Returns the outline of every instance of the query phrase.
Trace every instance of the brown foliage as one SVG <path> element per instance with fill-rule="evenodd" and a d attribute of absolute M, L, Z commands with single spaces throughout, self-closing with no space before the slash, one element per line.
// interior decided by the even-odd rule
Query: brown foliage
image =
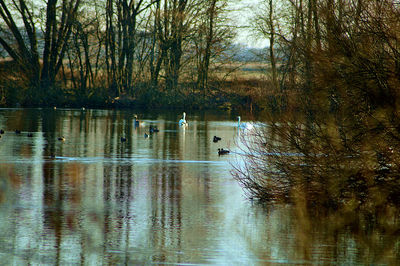
<path fill-rule="evenodd" d="M 244 148 L 244 163 L 236 167 L 234 175 L 244 187 L 250 196 L 261 200 L 288 201 L 296 202 L 300 197 L 306 201 L 306 206 L 323 206 L 335 209 L 348 207 L 352 210 L 363 208 L 375 210 L 388 204 L 399 206 L 400 202 L 400 117 L 399 102 L 400 61 L 399 22 L 398 9 L 388 1 L 377 2 L 357 1 L 362 4 L 356 8 L 350 0 L 344 5 L 335 6 L 341 10 L 327 10 L 323 4 L 317 7 L 319 16 L 316 21 L 310 17 L 304 31 L 299 33 L 298 39 L 286 43 L 293 59 L 286 64 L 293 64 L 296 60 L 296 68 L 287 74 L 288 79 L 281 84 L 286 84 L 283 90 L 288 99 L 279 118 L 270 118 L 268 125 L 258 128 L 250 135 L 246 134 L 241 137 Z M 315 22 L 319 21 L 321 47 L 316 40 Z M 302 10 L 304 16 L 309 14 L 306 10 Z"/>

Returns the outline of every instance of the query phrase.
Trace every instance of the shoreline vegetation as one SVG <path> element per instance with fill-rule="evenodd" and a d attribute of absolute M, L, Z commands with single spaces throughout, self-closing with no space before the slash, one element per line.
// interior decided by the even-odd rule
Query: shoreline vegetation
<path fill-rule="evenodd" d="M 170 92 L 163 89 L 165 85 L 161 81 L 158 88 L 151 87 L 150 82 L 143 82 L 136 84 L 135 90 L 137 97 L 124 93 L 114 98 L 107 94 L 110 88 L 103 87 L 93 88 L 92 95 L 80 95 L 73 89 L 66 88 L 62 81 L 65 77 L 60 77 L 55 86 L 47 93 L 45 100 L 37 101 L 33 98 L 28 96 L 29 88 L 25 80 L 21 78 L 18 66 L 12 59 L 2 59 L 0 63 L 0 107 L 50 107 L 57 106 L 61 107 L 112 108 L 139 108 L 146 109 L 157 108 L 161 109 L 214 110 L 254 112 L 265 110 L 265 92 L 270 84 L 265 78 L 265 70 L 268 65 L 258 62 L 239 62 L 216 75 L 223 76 L 223 80 L 217 79 L 210 80 L 206 91 L 199 89 L 194 81 L 181 82 L 175 91 Z"/>
<path fill-rule="evenodd" d="M 164 0 L 124 1 L 110 0 L 90 1 L 73 0 L 51 1 L 35 3 L 26 0 L 16 1 L 0 0 L 0 58 L 3 58 L 0 67 L 0 105 L 5 106 L 60 106 L 124 107 L 137 106 L 151 108 L 186 108 L 201 109 L 260 108 L 263 101 L 258 91 L 268 91 L 268 84 L 254 87 L 254 83 L 260 83 L 259 78 L 235 78 L 235 74 L 244 62 L 256 61 L 262 59 L 266 50 L 260 50 L 261 54 L 251 54 L 252 50 L 234 44 L 237 29 L 230 17 L 232 10 L 227 0 Z"/>
<path fill-rule="evenodd" d="M 79 0 L 47 1 L 34 8 L 27 0 L 5 2 L 0 0 L 0 41 L 3 58 L 13 58 L 2 62 L 0 74 L 0 97 L 3 104 L 9 106 L 19 105 L 24 106 L 83 105 L 124 107 L 133 104 L 150 108 L 220 108 L 228 110 L 265 111 L 269 123 L 254 134 L 257 141 L 243 137 L 245 166 L 236 168 L 233 174 L 251 197 L 262 202 L 291 202 L 311 209 L 317 206 L 333 210 L 344 209 L 354 212 L 366 208 L 372 211 L 400 205 L 400 7 L 391 1 L 351 0 L 264 1 L 253 13 L 252 24 L 256 35 L 269 40 L 268 47 L 254 54 L 258 60 L 243 59 L 240 54 L 246 48 L 233 45 L 235 31 L 226 0 L 200 1 L 196 0 L 130 1 L 131 5 L 124 5 L 126 1 L 104 0 L 93 3 Z M 246 67 L 245 62 L 258 62 L 256 66 Z M 281 154 L 301 154 L 301 156 L 281 156 Z M 44 9 L 46 16 L 39 14 Z"/>
<path fill-rule="evenodd" d="M 278 7 L 278 2 L 268 1 L 259 16 L 259 23 L 272 39 L 269 53 L 271 65 L 270 80 L 276 85 L 273 96 L 277 99 L 278 115 L 269 112 L 268 124 L 241 136 L 243 164 L 236 164 L 232 173 L 248 194 L 249 198 L 265 203 L 289 203 L 298 207 L 300 215 L 306 215 L 314 210 L 322 215 L 336 213 L 335 219 L 361 212 L 374 219 L 377 226 L 385 227 L 385 219 L 393 219 L 395 228 L 399 228 L 398 220 L 400 209 L 400 9 L 390 1 L 306 1 L 308 5 L 290 6 L 290 16 Z M 274 47 L 285 47 L 285 57 L 280 57 Z M 350 220 L 344 222 L 344 226 L 352 224 Z M 287 24 L 292 26 L 282 31 Z"/>

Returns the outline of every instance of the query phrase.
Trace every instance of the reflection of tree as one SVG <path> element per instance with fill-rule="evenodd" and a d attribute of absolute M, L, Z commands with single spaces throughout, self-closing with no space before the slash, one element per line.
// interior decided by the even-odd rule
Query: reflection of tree
<path fill-rule="evenodd" d="M 204 130 L 193 121 L 190 127 L 184 131 L 180 129 L 176 132 L 160 132 L 161 139 L 153 139 L 153 158 L 161 158 L 165 160 L 161 163 L 151 164 L 141 178 L 146 178 L 150 181 L 149 194 L 151 206 L 149 212 L 151 219 L 148 237 L 151 241 L 152 250 L 158 251 L 151 257 L 151 261 L 164 262 L 182 263 L 190 257 L 190 261 L 202 261 L 202 253 L 192 253 L 191 250 L 196 250 L 200 247 L 207 247 L 208 235 L 207 226 L 204 220 L 217 214 L 207 207 L 210 202 L 210 176 L 206 165 L 200 172 L 198 167 L 183 162 L 187 160 L 191 160 L 193 155 L 203 154 L 199 150 L 204 149 L 211 138 L 200 137 L 197 132 Z M 178 124 L 167 124 L 160 126 L 166 130 L 176 130 Z M 190 255 L 182 253 L 175 251 L 189 250 Z M 206 160 L 210 158 L 200 158 Z"/>
<path fill-rule="evenodd" d="M 0 167 L 0 205 L 5 204 L 7 204 L 7 201 L 11 200 L 13 198 L 12 194 L 14 190 L 18 187 L 21 182 L 20 177 L 16 174 L 13 166 L 1 164 Z"/>
<path fill-rule="evenodd" d="M 286 78 L 282 79 L 281 85 L 285 92 L 285 105 L 280 107 L 280 118 L 271 118 L 268 126 L 256 129 L 253 136 L 244 136 L 244 164 L 236 168 L 235 175 L 252 197 L 265 201 L 277 201 L 292 202 L 296 206 L 298 219 L 302 217 L 334 217 L 334 225 L 341 229 L 350 226 L 358 237 L 362 235 L 359 227 L 370 226 L 379 232 L 390 230 L 384 221 L 396 218 L 400 201 L 399 165 L 400 118 L 398 113 L 399 85 L 399 42 L 397 9 L 390 1 L 377 2 L 360 0 L 354 5 L 341 4 L 331 1 L 315 6 L 315 1 L 308 1 L 308 7 L 295 8 L 295 21 L 300 27 L 292 29 L 286 40 L 281 40 L 290 56 L 287 65 Z M 363 213 L 360 220 L 346 219 L 358 212 Z M 317 213 L 309 213 L 316 207 Z"/>
<path fill-rule="evenodd" d="M 154 242 L 153 247 L 165 247 L 170 246 L 179 249 L 181 248 L 182 221 L 181 204 L 181 194 L 182 192 L 180 170 L 179 168 L 171 167 L 171 165 L 166 165 L 159 167 L 162 169 L 154 169 L 158 174 L 153 176 L 153 182 L 152 186 L 154 190 L 152 197 L 152 229 L 151 238 Z M 168 254 L 158 254 L 153 257 L 153 261 L 167 261 Z"/>
<path fill-rule="evenodd" d="M 56 250 L 56 261 L 59 262 L 63 261 L 62 256 L 63 251 L 63 246 L 68 235 L 78 230 L 80 225 L 82 197 L 81 184 L 82 180 L 85 175 L 85 172 L 82 165 L 74 163 L 63 165 L 62 167 L 54 169 L 54 162 L 43 163 L 44 187 L 43 197 L 44 203 L 44 211 L 43 215 L 44 225 L 48 230 L 52 230 L 54 234 L 54 247 Z"/>
<path fill-rule="evenodd" d="M 385 256 L 386 253 L 395 253 L 395 243 L 400 240 L 396 233 L 400 228 L 397 222 L 389 225 L 386 221 L 395 219 L 399 213 L 400 195 L 399 169 L 400 159 L 398 150 L 399 144 L 399 119 L 396 109 L 391 106 L 378 106 L 370 101 L 358 102 L 351 95 L 349 98 L 339 97 L 335 110 L 330 110 L 329 100 L 332 95 L 326 97 L 316 94 L 311 103 L 302 100 L 304 108 L 298 108 L 296 115 L 290 112 L 276 120 L 272 119 L 267 127 L 256 128 L 252 136 L 242 134 L 242 142 L 244 146 L 244 163 L 237 166 L 234 175 L 245 188 L 249 196 L 264 201 L 292 202 L 296 208 L 296 218 L 302 226 L 298 233 L 300 244 L 314 243 L 312 230 L 308 231 L 304 228 L 313 228 L 315 219 L 321 222 L 328 232 L 338 236 L 338 232 L 344 232 L 345 228 L 350 228 L 351 235 L 356 238 L 357 243 L 365 242 L 365 259 L 371 254 L 367 253 L 373 250 L 374 255 Z M 355 88 L 348 88 L 346 93 L 363 93 Z M 387 246 L 374 238 L 385 234 L 383 242 L 387 241 Z M 310 249 L 304 248 L 305 259 L 309 258 Z M 371 232 L 366 232 L 361 228 L 371 228 Z M 399 255 L 393 255 L 395 260 Z M 382 258 L 376 257 L 376 262 Z M 316 212 L 309 213 L 315 208 Z M 374 253 L 377 249 L 382 252 Z M 354 215 L 361 212 L 360 216 Z"/>
<path fill-rule="evenodd" d="M 306 212 L 304 208 L 279 204 L 271 207 L 253 205 L 252 212 L 256 211 L 254 219 L 264 221 L 258 226 L 250 226 L 243 229 L 248 237 L 248 243 L 253 253 L 258 255 L 260 259 L 270 263 L 286 261 L 300 261 L 304 264 L 314 263 L 327 264 L 354 265 L 374 264 L 397 265 L 399 260 L 396 246 L 398 242 L 398 226 L 396 222 L 397 213 L 387 213 L 385 217 L 391 217 L 395 219 L 389 219 L 385 223 L 375 220 L 374 216 L 363 213 L 349 213 L 332 211 L 323 215 L 317 214 L 318 210 Z"/>
<path fill-rule="evenodd" d="M 247 162 L 246 167 L 237 170 L 237 177 L 249 190 L 253 196 L 264 200 L 275 199 L 292 199 L 299 193 L 304 195 L 308 205 L 320 205 L 335 209 L 351 203 L 357 209 L 372 205 L 377 208 L 390 204 L 400 205 L 399 158 L 398 150 L 400 137 L 398 107 L 399 94 L 397 88 L 399 84 L 398 67 L 399 49 L 397 8 L 388 2 L 358 1 L 356 6 L 343 4 L 334 5 L 334 1 L 329 1 L 324 5 L 315 5 L 314 1 L 309 1 L 308 5 L 295 10 L 295 22 L 300 24 L 301 31 L 292 28 L 294 37 L 281 41 L 290 53 L 292 60 L 298 64 L 295 69 L 288 68 L 287 76 L 294 77 L 290 80 L 281 80 L 287 102 L 285 106 L 280 106 L 282 112 L 280 119 L 272 119 L 267 128 L 260 128 L 252 140 L 243 139 L 248 152 L 245 156 Z M 304 21 L 296 19 L 308 17 Z"/>
<path fill-rule="evenodd" d="M 313 206 L 318 205 L 334 209 L 340 208 L 352 204 L 355 210 L 366 206 L 370 207 L 379 208 L 389 203 L 397 205 L 400 186 L 398 182 L 398 157 L 396 149 L 397 143 L 397 134 L 384 125 L 385 121 L 368 121 L 367 125 L 349 117 L 346 126 L 336 124 L 332 117 L 328 116 L 324 117 L 317 117 L 313 123 L 302 122 L 301 118 L 288 121 L 273 122 L 266 128 L 259 128 L 254 131 L 255 135 L 250 138 L 246 134 L 242 139 L 245 145 L 245 162 L 244 167 L 237 167 L 236 177 L 248 190 L 253 197 L 263 200 L 293 200 L 300 196 L 307 200 L 307 206 Z M 350 125 L 358 123 L 356 127 Z"/>
<path fill-rule="evenodd" d="M 198 252 L 217 242 L 214 237 L 221 232 L 205 221 L 223 220 L 215 195 L 220 195 L 219 186 L 213 186 L 213 168 L 206 164 L 200 165 L 185 162 L 199 157 L 206 162 L 216 157 L 211 138 L 204 132 L 203 123 L 196 123 L 195 118 L 185 133 L 179 131 L 177 123 L 163 123 L 163 118 L 154 117 L 161 132 L 144 141 L 143 132 L 149 128 L 134 128 L 131 112 L 115 111 L 85 113 L 80 111 L 56 109 L 39 112 L 32 124 L 42 125 L 43 134 L 35 134 L 35 138 L 11 135 L 21 148 L 15 150 L 13 146 L 2 146 L 17 153 L 34 143 L 31 154 L 32 162 L 25 158 L 21 168 L 17 167 L 17 177 L 13 182 L 11 173 L 7 178 L 18 186 L 22 179 L 22 189 L 8 189 L 7 193 L 18 191 L 16 204 L 24 206 L 15 212 L 11 227 L 25 236 L 15 243 L 15 253 L 34 254 L 40 257 L 42 263 L 49 261 L 54 264 L 75 263 L 85 264 L 91 260 L 105 264 L 127 264 L 152 261 L 167 262 L 204 261 L 204 252 Z M 25 243 L 27 238 L 33 245 L 26 249 L 17 244 Z M 56 137 L 61 134 L 67 137 L 66 142 L 58 142 Z M 122 134 L 128 136 L 125 143 L 119 142 Z M 0 165 L 0 178 L 5 173 Z M 15 224 L 15 217 L 23 221 Z M 17 239 L 16 232 L 9 232 Z M 37 255 L 36 250 L 46 251 Z M 2 229 L 6 222 L 1 221 Z"/>

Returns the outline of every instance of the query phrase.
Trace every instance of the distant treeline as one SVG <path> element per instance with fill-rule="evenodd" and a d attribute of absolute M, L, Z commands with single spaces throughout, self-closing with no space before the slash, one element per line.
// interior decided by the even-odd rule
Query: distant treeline
<path fill-rule="evenodd" d="M 209 73 L 221 64 L 228 63 L 233 54 L 227 51 L 234 36 L 234 29 L 228 20 L 227 0 L 99 0 L 57 0 L 39 1 L 23 0 L 15 1 L 0 0 L 0 46 L 3 50 L 4 59 L 1 63 L 0 95 L 3 105 L 12 105 L 16 103 L 24 105 L 43 105 L 72 102 L 78 104 L 89 103 L 110 104 L 114 101 L 139 101 L 150 104 L 161 105 L 175 104 L 184 101 L 189 93 L 206 97 L 209 87 Z"/>

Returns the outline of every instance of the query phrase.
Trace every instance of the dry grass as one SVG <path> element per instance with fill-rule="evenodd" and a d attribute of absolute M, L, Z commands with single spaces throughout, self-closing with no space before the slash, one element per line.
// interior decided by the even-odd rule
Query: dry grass
<path fill-rule="evenodd" d="M 197 73 L 195 68 L 188 66 L 182 70 L 180 78 L 180 97 L 179 101 L 188 102 L 198 102 L 196 108 L 219 108 L 226 105 L 241 106 L 252 109 L 254 107 L 261 106 L 262 102 L 265 102 L 265 98 L 274 93 L 270 84 L 267 70 L 270 65 L 256 62 L 244 63 L 237 62 L 217 66 L 217 65 L 212 66 L 209 75 L 209 89 L 205 91 L 196 86 Z M 0 61 L 0 102 L 5 106 L 17 102 L 24 102 L 23 96 L 26 95 L 26 80 L 21 77 L 17 64 L 11 60 L 4 59 Z M 165 101 L 169 106 L 176 95 L 168 96 L 169 91 L 164 90 L 164 79 L 160 76 L 158 88 L 153 88 L 154 92 L 149 92 L 149 79 L 150 75 L 146 70 L 134 82 L 136 87 L 129 91 L 123 91 L 121 96 L 125 95 L 131 99 L 129 103 L 143 100 L 145 102 L 154 100 L 159 105 L 163 106 Z M 79 73 L 72 72 L 67 66 L 56 77 L 63 93 L 63 97 L 69 98 L 68 102 L 73 103 L 80 88 Z M 101 100 L 97 100 L 96 104 L 102 104 L 98 101 L 106 100 L 109 92 L 106 79 L 106 74 L 103 70 L 99 70 L 93 80 L 87 84 L 87 97 L 94 95 Z M 11 93 L 10 87 L 18 87 L 21 92 L 18 97 Z M 56 100 L 65 102 L 65 100 L 58 98 Z M 195 99 L 202 97 L 201 101 Z M 153 94 L 158 95 L 154 99 Z M 104 106 L 110 103 L 104 102 Z M 100 99 L 96 95 L 101 95 Z M 130 94 L 134 92 L 134 96 Z"/>
<path fill-rule="evenodd" d="M 242 63 L 238 62 L 236 63 L 232 63 L 221 66 L 216 66 L 212 67 L 211 76 L 213 79 L 230 81 L 241 80 L 262 79 L 266 76 L 269 69 L 269 64 L 253 62 Z"/>

